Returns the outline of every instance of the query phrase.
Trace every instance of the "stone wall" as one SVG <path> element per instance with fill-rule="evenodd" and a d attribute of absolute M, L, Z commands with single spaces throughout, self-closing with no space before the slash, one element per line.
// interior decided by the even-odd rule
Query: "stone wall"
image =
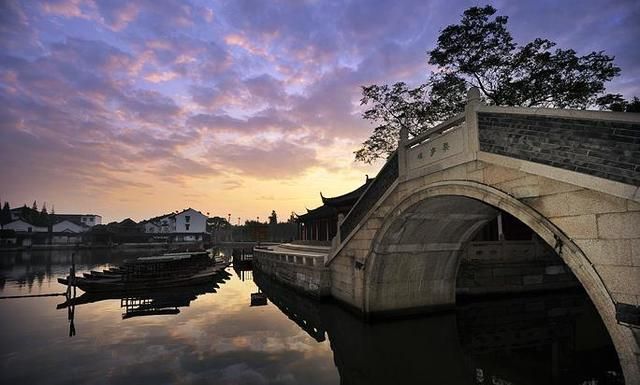
<path fill-rule="evenodd" d="M 485 241 L 483 242 L 472 242 L 465 247 L 457 278 L 457 294 L 470 295 L 497 293 L 507 293 L 549 290 L 578 286 L 579 284 L 569 269 L 555 253 L 553 249 L 540 241 Z"/>
<path fill-rule="evenodd" d="M 278 280 L 280 282 L 295 289 L 314 297 L 324 297 L 330 294 L 330 285 L 331 283 L 330 270 L 325 267 L 322 259 L 318 260 L 312 258 L 294 255 L 276 254 L 255 249 L 254 248 L 253 267 L 263 273 Z"/>
<path fill-rule="evenodd" d="M 633 185 L 640 185 L 640 124 L 627 122 L 516 114 L 479 112 L 478 119 L 480 150 L 548 165 Z"/>

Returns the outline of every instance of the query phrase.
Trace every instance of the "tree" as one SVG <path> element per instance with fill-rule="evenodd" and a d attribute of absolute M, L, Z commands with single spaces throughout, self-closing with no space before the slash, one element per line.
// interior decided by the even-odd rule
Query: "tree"
<path fill-rule="evenodd" d="M 4 225 L 11 222 L 11 212 L 9 204 L 6 200 L 5 202 L 0 213 L 0 224 Z"/>
<path fill-rule="evenodd" d="M 226 229 L 230 227 L 230 223 L 228 222 L 226 218 L 215 216 L 207 219 L 207 231 L 210 232 L 217 230 Z"/>
<path fill-rule="evenodd" d="M 278 223 L 277 220 L 277 215 L 275 211 L 276 210 L 272 210 L 272 212 L 270 216 L 269 217 L 269 223 L 270 225 L 274 225 Z"/>
<path fill-rule="evenodd" d="M 597 99 L 597 103 L 601 109 L 613 111 L 618 112 L 629 112 L 640 113 L 640 100 L 638 97 L 634 96 L 632 100 L 630 101 L 625 100 L 621 94 L 607 94 Z"/>
<path fill-rule="evenodd" d="M 38 210 L 37 205 L 37 201 L 36 203 L 35 199 L 32 205 L 32 210 L 36 211 Z"/>
<path fill-rule="evenodd" d="M 363 87 L 361 104 L 369 107 L 363 113 L 363 118 L 376 124 L 372 135 L 363 144 L 361 149 L 355 152 L 356 160 L 369 163 L 394 151 L 400 128 L 405 127 L 414 136 L 464 109 L 466 89 L 477 86 L 485 103 L 496 105 L 558 108 L 576 108 L 583 109 L 597 104 L 598 96 L 606 90 L 604 84 L 619 75 L 620 69 L 614 65 L 612 57 L 605 55 L 602 51 L 580 56 L 574 50 L 554 48 L 555 42 L 539 38 L 522 46 L 516 44 L 507 28 L 508 16 L 495 16 L 496 10 L 491 6 L 469 8 L 463 14 L 459 24 L 447 26 L 440 34 L 435 48 L 428 52 L 428 63 L 438 67 L 429 77 L 426 83 L 413 88 L 402 82 L 391 85 L 372 85 Z"/>

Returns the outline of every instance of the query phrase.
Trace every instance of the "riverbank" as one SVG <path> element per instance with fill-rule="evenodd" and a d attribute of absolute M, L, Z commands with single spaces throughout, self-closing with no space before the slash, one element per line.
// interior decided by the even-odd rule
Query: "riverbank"
<path fill-rule="evenodd" d="M 77 244 L 71 244 L 33 245 L 26 247 L 4 247 L 0 248 L 0 253 L 5 252 L 30 251 L 37 250 L 91 250 L 110 249 L 114 250 L 139 249 L 167 249 L 196 246 L 203 246 L 202 242 L 176 242 L 170 243 L 157 242 L 153 243 L 125 243 L 114 245 L 99 245 Z"/>
<path fill-rule="evenodd" d="M 174 242 L 170 243 L 162 242 L 125 243 L 109 245 L 73 244 L 38 244 L 29 246 L 13 247 L 0 247 L 0 253 L 5 252 L 14 252 L 40 250 L 92 250 L 109 249 L 113 250 L 142 249 L 148 248 L 153 249 L 171 249 L 189 247 L 204 247 L 203 242 Z M 250 250 L 257 245 L 269 246 L 279 244 L 274 242 L 241 241 L 237 242 L 229 241 L 231 242 L 216 242 L 206 245 L 211 247 L 232 248 L 242 248 Z"/>

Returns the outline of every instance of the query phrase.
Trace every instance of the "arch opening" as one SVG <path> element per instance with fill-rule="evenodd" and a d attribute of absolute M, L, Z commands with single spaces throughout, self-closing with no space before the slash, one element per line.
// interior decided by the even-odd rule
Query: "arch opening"
<path fill-rule="evenodd" d="M 441 189 L 437 187 L 417 193 L 399 204 L 393 213 L 376 235 L 368 262 L 364 286 L 364 310 L 370 314 L 394 314 L 417 313 L 442 307 L 454 307 L 458 296 L 540 291 L 573 287 L 582 292 L 597 316 L 609 341 L 613 340 L 622 366 L 633 369 L 633 363 L 627 358 L 633 349 L 625 339 L 607 307 L 610 300 L 605 290 L 596 290 L 604 284 L 584 285 L 592 277 L 580 271 L 574 276 L 577 247 L 564 237 L 542 223 L 533 229 L 529 224 L 537 220 L 531 213 L 518 212 L 505 197 L 491 196 L 485 191 L 463 191 L 458 187 Z M 497 285 L 493 270 L 485 282 L 476 278 L 484 273 L 477 266 L 480 255 L 492 255 L 492 250 L 504 265 L 490 268 L 503 268 L 502 277 Z M 523 241 L 533 244 L 534 250 L 525 255 L 514 255 L 512 249 L 524 249 L 516 244 Z M 502 217 L 503 232 L 501 236 L 497 222 Z M 556 253 L 552 245 L 554 240 L 561 254 Z M 514 269 L 513 263 L 518 263 L 519 258 L 521 264 Z M 505 218 L 510 227 L 505 230 Z M 522 222 L 529 218 L 528 225 Z"/>
<path fill-rule="evenodd" d="M 489 294 L 503 294 L 554 290 L 579 287 L 580 283 L 556 251 L 527 226 L 509 213 L 499 210 L 497 215 L 476 232 L 474 236 L 463 245 L 457 274 L 456 291 L 457 298 Z"/>

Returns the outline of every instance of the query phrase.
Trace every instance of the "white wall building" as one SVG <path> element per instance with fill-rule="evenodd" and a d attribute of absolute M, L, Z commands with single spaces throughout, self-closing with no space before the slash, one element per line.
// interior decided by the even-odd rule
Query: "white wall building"
<path fill-rule="evenodd" d="M 174 216 L 175 226 L 174 232 L 179 233 L 206 233 L 206 226 L 207 216 L 192 208 L 188 208 Z"/>
<path fill-rule="evenodd" d="M 17 220 L 7 224 L 2 228 L 6 229 L 13 230 L 17 232 L 48 232 L 47 227 L 43 227 L 35 226 L 22 220 Z"/>
<path fill-rule="evenodd" d="M 160 222 L 161 233 L 171 233 L 175 232 L 175 221 L 174 216 L 173 214 L 164 217 L 159 220 Z"/>
<path fill-rule="evenodd" d="M 206 228 L 207 216 L 196 210 L 191 208 L 188 208 L 181 212 L 175 214 L 171 214 L 160 217 L 154 218 L 144 222 L 144 229 L 145 233 L 176 234 L 201 234 L 206 233 Z M 191 237 L 187 240 L 198 240 L 198 237 Z M 199 238 L 201 241 L 202 237 Z"/>
<path fill-rule="evenodd" d="M 80 217 L 80 222 L 84 225 L 88 227 L 92 227 L 96 225 L 102 224 L 102 218 L 100 215 L 92 214 L 81 214 Z"/>
<path fill-rule="evenodd" d="M 72 233 L 81 233 L 87 230 L 87 227 L 84 227 L 77 224 L 68 220 L 64 220 L 57 223 L 52 226 L 52 231 L 55 233 L 63 232 Z"/>

